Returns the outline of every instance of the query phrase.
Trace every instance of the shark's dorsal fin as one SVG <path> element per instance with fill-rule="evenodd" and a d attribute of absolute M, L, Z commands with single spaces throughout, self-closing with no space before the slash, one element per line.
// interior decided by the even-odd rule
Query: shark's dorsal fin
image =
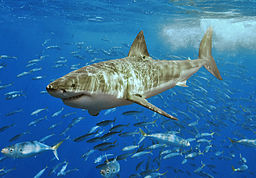
<path fill-rule="evenodd" d="M 132 102 L 136 103 L 145 107 L 149 109 L 162 115 L 166 117 L 174 120 L 179 120 L 173 116 L 170 115 L 164 111 L 150 103 L 144 98 L 142 96 L 138 95 L 129 95 L 127 99 Z"/>
<path fill-rule="evenodd" d="M 143 31 L 140 31 L 139 33 L 132 44 L 132 45 L 128 54 L 128 57 L 140 57 L 138 56 L 144 57 L 148 57 L 149 55 L 149 53 L 148 53 L 146 44 L 144 36 Z"/>

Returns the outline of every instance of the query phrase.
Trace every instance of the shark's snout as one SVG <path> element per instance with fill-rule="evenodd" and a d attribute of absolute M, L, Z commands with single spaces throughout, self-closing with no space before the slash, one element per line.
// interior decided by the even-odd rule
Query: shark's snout
<path fill-rule="evenodd" d="M 57 89 L 53 87 L 54 86 L 50 84 L 46 86 L 46 90 L 49 92 L 55 91 Z"/>
<path fill-rule="evenodd" d="M 55 87 L 51 84 L 50 84 L 46 86 L 46 89 L 49 94 L 53 96 L 58 98 L 62 98 L 65 97 L 66 90 L 64 89 L 60 89 L 56 87 Z"/>

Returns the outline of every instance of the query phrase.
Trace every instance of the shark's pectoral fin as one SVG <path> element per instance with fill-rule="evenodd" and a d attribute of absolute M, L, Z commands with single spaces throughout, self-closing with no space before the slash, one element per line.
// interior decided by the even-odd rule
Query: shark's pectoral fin
<path fill-rule="evenodd" d="M 187 81 L 185 80 L 186 81 L 178 82 L 176 84 L 177 86 L 186 87 L 188 87 L 186 84 Z"/>
<path fill-rule="evenodd" d="M 136 103 L 145 107 L 149 109 L 162 115 L 166 117 L 174 120 L 179 120 L 173 116 L 170 115 L 164 111 L 150 103 L 144 98 L 142 96 L 138 95 L 129 95 L 127 99 L 132 102 Z"/>
<path fill-rule="evenodd" d="M 92 116 L 97 116 L 98 115 L 100 111 L 91 109 L 88 109 L 88 113 Z"/>

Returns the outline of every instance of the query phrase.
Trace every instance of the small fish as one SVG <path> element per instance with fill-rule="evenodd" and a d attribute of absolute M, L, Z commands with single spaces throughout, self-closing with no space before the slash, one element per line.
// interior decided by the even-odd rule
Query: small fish
<path fill-rule="evenodd" d="M 91 143 L 99 141 L 102 141 L 103 140 L 102 137 L 98 136 L 100 137 L 95 137 L 86 141 L 87 143 Z"/>
<path fill-rule="evenodd" d="M 110 113 L 115 111 L 116 109 L 117 108 L 112 108 L 107 110 L 104 112 L 104 116 L 105 115 L 111 114 Z"/>
<path fill-rule="evenodd" d="M 88 137 L 89 137 L 97 133 L 98 132 L 95 132 L 91 133 L 87 133 L 78 137 L 74 138 L 73 141 L 76 142 L 80 142 L 87 138 Z"/>
<path fill-rule="evenodd" d="M 38 172 L 34 177 L 35 178 L 39 178 L 45 171 L 48 167 L 46 165 L 46 167 Z"/>
<path fill-rule="evenodd" d="M 65 161 L 64 163 L 65 163 L 61 169 L 57 174 L 57 176 L 61 176 L 65 174 L 65 171 L 68 165 L 68 162 Z"/>
<path fill-rule="evenodd" d="M 90 155 L 96 151 L 93 149 L 90 150 L 82 155 L 81 157 L 82 157 L 86 162 L 89 156 Z"/>
<path fill-rule="evenodd" d="M 14 136 L 10 139 L 9 138 L 9 142 L 10 142 L 14 141 L 18 139 L 23 135 L 30 133 L 28 130 L 27 132 L 25 132 L 18 134 Z"/>
<path fill-rule="evenodd" d="M 139 147 L 139 145 L 130 145 L 125 147 L 121 150 L 124 151 L 128 151 L 133 150 Z"/>
<path fill-rule="evenodd" d="M 0 172 L 0 176 L 3 176 L 10 172 L 14 171 L 16 168 L 12 168 L 5 170 L 4 168 L 2 172 Z"/>
<path fill-rule="evenodd" d="M 41 121 L 45 120 L 46 118 L 47 120 L 47 116 L 41 118 L 39 118 L 32 121 L 27 125 L 29 126 L 33 126 L 40 122 Z"/>
<path fill-rule="evenodd" d="M 112 160 L 114 161 L 109 161 L 107 160 L 107 162 L 105 166 L 101 168 L 100 173 L 103 177 L 109 178 L 114 177 L 119 173 L 120 169 L 120 165 L 116 159 Z M 107 159 L 107 157 L 105 158 Z"/>
<path fill-rule="evenodd" d="M 0 87 L 0 91 L 2 89 L 4 89 L 13 85 L 12 83 L 8 84 L 2 85 Z"/>
<path fill-rule="evenodd" d="M 127 112 L 123 112 L 122 115 L 129 116 L 134 115 L 136 115 L 143 112 L 141 111 L 125 111 Z"/>
<path fill-rule="evenodd" d="M 16 158 L 22 158 L 34 156 L 40 153 L 48 150 L 52 150 L 57 160 L 59 160 L 57 153 L 57 150 L 59 146 L 64 142 L 62 141 L 52 147 L 44 144 L 37 141 L 27 141 L 29 142 L 24 142 L 16 143 L 15 145 L 4 148 L 0 152 L 9 157 Z"/>
<path fill-rule="evenodd" d="M 230 137 L 229 140 L 233 143 L 237 143 L 248 146 L 253 147 L 255 147 L 256 149 L 256 139 L 246 139 L 236 140 L 238 141 L 232 140 Z"/>
<path fill-rule="evenodd" d="M 109 132 L 105 134 L 101 137 L 102 140 L 106 140 L 106 139 L 111 137 L 113 135 L 118 134 L 122 131 L 111 131 L 113 132 Z"/>
<path fill-rule="evenodd" d="M 202 139 L 198 139 L 197 142 L 200 143 L 206 143 L 210 144 L 212 140 L 208 140 L 203 138 Z"/>
<path fill-rule="evenodd" d="M 59 124 L 54 123 L 56 124 L 53 124 L 47 129 L 51 130 L 49 129 L 53 129 Z"/>
<path fill-rule="evenodd" d="M 234 168 L 234 166 L 232 166 L 232 170 L 235 172 L 240 172 L 244 171 L 248 169 L 248 166 L 245 164 L 242 165 L 238 168 Z"/>
<path fill-rule="evenodd" d="M 187 140 L 180 137 L 174 134 L 168 133 L 161 133 L 147 134 L 141 129 L 139 129 L 143 137 L 142 138 L 142 139 L 146 137 L 148 137 L 164 142 L 164 143 L 178 146 L 186 147 L 190 146 L 190 144 Z"/>
<path fill-rule="evenodd" d="M 186 158 L 182 161 L 182 165 L 183 164 L 187 163 L 187 159 Z"/>
<path fill-rule="evenodd" d="M 43 78 L 43 76 L 35 76 L 37 77 L 33 77 L 32 80 L 39 80 Z"/>
<path fill-rule="evenodd" d="M 24 93 L 21 91 L 11 91 L 13 92 L 9 92 L 5 94 L 6 98 L 4 99 L 9 100 L 14 99 L 21 96 L 24 96 Z"/>
<path fill-rule="evenodd" d="M 240 154 L 240 158 L 241 162 L 245 164 L 247 162 L 246 158 L 241 155 L 241 152 Z"/>
<path fill-rule="evenodd" d="M 65 164 L 66 161 L 62 161 L 64 162 L 59 163 L 53 167 L 49 173 L 48 172 L 48 176 L 54 174 L 52 173 L 56 173 L 56 171 L 61 165 Z"/>
<path fill-rule="evenodd" d="M 45 48 L 46 50 L 51 49 L 55 49 L 60 50 L 61 48 L 57 45 L 51 45 L 53 46 L 48 46 Z"/>
<path fill-rule="evenodd" d="M 212 133 L 203 133 L 199 134 L 198 138 L 199 137 L 204 137 L 211 136 L 213 139 L 213 134 L 214 136 L 215 132 L 210 132 Z"/>
<path fill-rule="evenodd" d="M 145 176 L 144 178 L 159 178 L 161 176 L 165 176 L 163 175 L 167 174 L 168 171 L 167 171 L 163 173 L 156 172 L 150 173 L 150 174 Z"/>
<path fill-rule="evenodd" d="M 6 117 L 11 116 L 15 114 L 23 111 L 23 109 L 18 109 L 16 110 L 15 110 L 11 112 L 5 114 Z"/>
<path fill-rule="evenodd" d="M 118 135 L 121 137 L 134 136 L 141 133 L 137 132 L 139 131 L 135 131 L 131 132 L 123 132 Z"/>
<path fill-rule="evenodd" d="M 198 125 L 198 120 L 197 120 L 189 124 L 187 125 L 190 126 L 190 127 Z"/>
<path fill-rule="evenodd" d="M 185 159 L 189 158 L 193 158 L 199 155 L 202 155 L 204 153 L 200 152 L 193 152 L 191 153 L 190 153 L 186 155 L 185 154 Z"/>
<path fill-rule="evenodd" d="M 60 60 L 56 61 L 56 64 L 63 63 L 67 63 L 67 59 L 62 58 L 62 60 Z"/>
<path fill-rule="evenodd" d="M 17 75 L 17 77 L 21 77 L 27 75 L 31 73 L 29 70 L 29 72 L 25 71 Z"/>
<path fill-rule="evenodd" d="M 138 171 L 141 166 L 144 162 L 144 160 L 140 161 L 136 166 L 136 171 Z"/>
<path fill-rule="evenodd" d="M 105 155 L 100 155 L 100 156 L 96 158 L 94 162 L 95 164 L 101 162 L 102 160 L 103 159 L 109 156 L 113 156 L 113 154 L 103 154 Z"/>
<path fill-rule="evenodd" d="M 155 121 L 148 122 L 144 121 L 140 122 L 134 124 L 134 126 L 139 127 L 141 127 L 149 125 L 154 125 L 155 124 L 157 120 L 153 120 Z"/>
<path fill-rule="evenodd" d="M 7 125 L 0 128 L 0 133 L 3 132 L 9 128 L 15 126 L 15 124 L 9 124 L 11 125 Z"/>
<path fill-rule="evenodd" d="M 34 68 L 29 71 L 31 72 L 35 72 L 43 70 L 42 69 L 42 67 L 38 67 L 40 68 Z"/>
<path fill-rule="evenodd" d="M 152 153 L 152 151 L 140 151 L 142 152 L 138 152 L 132 155 L 131 158 L 140 157 L 143 155 L 148 154 L 154 155 Z"/>
<path fill-rule="evenodd" d="M 28 63 L 35 63 L 41 61 L 40 59 L 31 59 L 33 60 L 29 60 Z"/>
<path fill-rule="evenodd" d="M 55 133 L 48 135 L 40 139 L 39 142 L 43 142 L 56 134 L 53 134 Z"/>
<path fill-rule="evenodd" d="M 64 176 L 70 173 L 75 171 L 79 171 L 79 169 L 77 168 L 73 168 L 75 169 L 70 169 L 62 173 L 62 176 Z"/>
<path fill-rule="evenodd" d="M 202 171 L 202 170 L 205 166 L 205 165 L 201 160 L 201 166 L 194 170 L 194 173 L 197 173 Z"/>
<path fill-rule="evenodd" d="M 65 114 L 61 117 L 64 118 L 68 117 L 74 114 L 76 114 L 76 112 L 71 112 L 66 114 Z"/>
<path fill-rule="evenodd" d="M 116 160 L 125 160 L 130 156 L 135 153 L 135 151 L 131 153 L 124 153 L 117 156 Z"/>
<path fill-rule="evenodd" d="M 181 153 L 177 153 L 173 152 L 175 153 L 170 153 L 164 156 L 163 159 L 166 159 L 177 156 L 181 156 L 183 154 Z"/>
<path fill-rule="evenodd" d="M 163 143 L 164 144 L 157 144 L 159 143 L 152 145 L 148 147 L 146 148 L 148 149 L 152 149 L 150 150 L 154 149 L 167 147 L 167 145 Z"/>
<path fill-rule="evenodd" d="M 17 59 L 17 57 L 13 56 L 4 55 L 0 55 L 0 59 Z"/>
<path fill-rule="evenodd" d="M 60 115 L 63 110 L 64 110 L 63 106 L 60 110 L 54 113 L 53 113 L 51 117 L 55 117 L 59 115 L 59 113 Z"/>
<path fill-rule="evenodd" d="M 105 120 L 100 122 L 95 125 L 100 126 L 102 126 L 100 127 L 106 126 L 110 124 L 115 122 L 116 121 L 116 117 L 114 120 Z"/>
<path fill-rule="evenodd" d="M 30 114 L 31 116 L 36 115 L 41 112 L 47 109 L 47 106 L 46 108 L 38 109 L 34 111 Z"/>
<path fill-rule="evenodd" d="M 128 124 L 120 124 L 116 125 L 109 129 L 111 130 L 108 131 L 113 132 L 119 131 L 125 127 L 128 127 L 130 125 Z"/>
<path fill-rule="evenodd" d="M 118 141 L 117 140 L 113 142 L 104 142 L 94 146 L 94 149 L 97 150 L 98 148 L 98 150 L 108 147 L 112 145 L 116 145 L 114 144 Z"/>
<path fill-rule="evenodd" d="M 99 128 L 101 127 L 99 126 L 95 125 L 97 126 L 92 127 L 90 131 L 88 132 L 91 133 L 98 129 Z"/>

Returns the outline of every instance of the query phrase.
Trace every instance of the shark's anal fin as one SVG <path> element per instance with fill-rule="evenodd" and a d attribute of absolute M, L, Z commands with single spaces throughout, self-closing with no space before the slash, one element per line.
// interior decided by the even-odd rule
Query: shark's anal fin
<path fill-rule="evenodd" d="M 174 120 L 179 120 L 175 117 L 170 115 L 164 111 L 150 103 L 144 98 L 138 95 L 129 95 L 127 99 L 132 102 L 136 103 L 149 109 L 162 115 L 166 117 Z"/>

